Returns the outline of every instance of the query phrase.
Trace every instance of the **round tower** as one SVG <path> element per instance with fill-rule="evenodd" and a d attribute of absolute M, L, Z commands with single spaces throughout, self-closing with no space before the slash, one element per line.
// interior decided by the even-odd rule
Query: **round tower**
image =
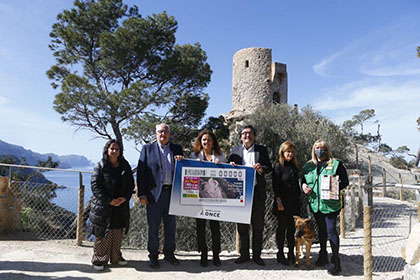
<path fill-rule="evenodd" d="M 232 110 L 239 112 L 243 112 L 247 114 L 254 113 L 259 108 L 263 108 L 272 104 L 271 82 L 272 50 L 267 48 L 247 48 L 238 51 L 234 54 L 233 59 L 232 97 Z"/>

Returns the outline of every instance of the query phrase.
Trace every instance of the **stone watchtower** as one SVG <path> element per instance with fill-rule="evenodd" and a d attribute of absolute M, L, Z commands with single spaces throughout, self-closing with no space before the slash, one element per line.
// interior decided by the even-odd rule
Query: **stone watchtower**
<path fill-rule="evenodd" d="M 240 50 L 234 54 L 233 59 L 232 97 L 232 111 L 224 115 L 225 119 L 229 126 L 231 133 L 231 140 L 238 127 L 243 125 L 245 119 L 251 114 L 272 104 L 287 103 L 287 77 L 286 64 L 272 62 L 272 50 L 267 48 L 249 48 Z"/>

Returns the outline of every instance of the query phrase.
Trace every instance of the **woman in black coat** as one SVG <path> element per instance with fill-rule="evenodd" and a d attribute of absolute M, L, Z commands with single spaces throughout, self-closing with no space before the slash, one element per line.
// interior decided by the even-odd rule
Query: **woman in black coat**
<path fill-rule="evenodd" d="M 94 252 L 92 259 L 92 263 L 95 270 L 103 270 L 110 260 L 112 264 L 126 265 L 127 261 L 122 257 L 121 250 L 121 246 L 123 235 L 123 228 L 127 234 L 129 227 L 129 203 L 134 187 L 134 181 L 130 165 L 124 158 L 121 146 L 117 140 L 112 139 L 106 143 L 103 152 L 103 159 L 95 166 L 91 181 L 92 197 L 89 217 L 91 229 L 91 233 L 95 235 Z"/>
<path fill-rule="evenodd" d="M 273 207 L 273 212 L 276 216 L 278 221 L 278 225 L 276 233 L 276 239 L 278 248 L 277 261 L 284 265 L 295 262 L 294 249 L 295 242 L 294 238 L 295 226 L 293 215 L 300 215 L 300 198 L 301 192 L 298 179 L 297 164 L 295 154 L 295 145 L 289 140 L 282 143 L 279 150 L 279 159 L 275 166 L 273 174 L 273 187 L 275 199 Z M 283 248 L 286 235 L 287 236 L 288 252 L 288 259 L 285 258 Z"/>

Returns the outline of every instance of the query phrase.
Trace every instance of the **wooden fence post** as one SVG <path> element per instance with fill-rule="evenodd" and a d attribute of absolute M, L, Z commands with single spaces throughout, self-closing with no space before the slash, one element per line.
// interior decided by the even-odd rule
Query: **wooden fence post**
<path fill-rule="evenodd" d="M 420 222 L 420 190 L 416 189 L 418 190 L 415 190 L 415 194 L 417 203 L 418 219 L 418 222 Z"/>
<path fill-rule="evenodd" d="M 355 186 L 352 186 L 351 189 L 351 207 L 352 213 L 351 211 L 352 216 L 351 223 L 351 230 L 353 231 L 356 227 L 356 212 L 358 211 L 356 207 L 355 192 Z"/>
<path fill-rule="evenodd" d="M 345 238 L 345 207 L 342 207 L 340 213 L 340 234 L 341 238 Z M 350 187 L 346 187 L 347 191 L 346 190 L 342 190 L 340 194 L 341 204 L 341 205 L 345 205 L 343 204 L 345 201 L 345 197 L 348 192 L 348 188 Z"/>
<path fill-rule="evenodd" d="M 403 201 L 403 191 L 401 186 L 400 191 L 400 201 Z M 401 173 L 399 173 L 399 178 L 400 184 L 403 184 Z"/>
<path fill-rule="evenodd" d="M 355 145 L 356 159 L 356 169 L 359 169 L 359 165 L 358 152 L 358 148 L 356 143 Z"/>
<path fill-rule="evenodd" d="M 82 174 L 83 173 L 79 172 L 79 189 L 78 206 L 78 210 L 77 229 L 77 233 L 76 242 L 78 246 L 82 246 L 83 230 L 83 221 L 84 201 L 84 197 L 85 187 L 83 184 L 83 179 Z"/>
<path fill-rule="evenodd" d="M 364 280 L 372 280 L 372 268 L 373 264 L 372 251 L 372 223 L 370 199 L 369 199 L 371 188 L 371 184 L 363 189 L 363 211 L 364 217 L 363 215 L 364 238 Z"/>
<path fill-rule="evenodd" d="M 236 225 L 235 230 L 236 228 L 235 233 L 236 233 L 235 237 L 235 241 L 236 251 L 239 255 L 240 251 L 240 238 L 238 230 L 238 228 Z"/>
<path fill-rule="evenodd" d="M 386 171 L 387 170 L 383 169 L 382 179 L 383 187 L 383 197 L 386 197 Z"/>

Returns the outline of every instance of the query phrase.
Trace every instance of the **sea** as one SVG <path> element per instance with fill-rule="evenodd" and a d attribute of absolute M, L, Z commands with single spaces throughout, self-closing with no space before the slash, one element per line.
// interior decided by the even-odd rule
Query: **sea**
<path fill-rule="evenodd" d="M 77 213 L 78 209 L 79 185 L 79 172 L 74 172 L 69 170 L 76 170 L 81 171 L 83 185 L 85 186 L 84 199 L 84 204 L 85 206 L 92 195 L 91 186 L 91 175 L 95 166 L 90 166 L 73 167 L 67 171 L 47 171 L 42 174 L 49 180 L 63 187 L 61 187 L 56 190 L 56 197 L 52 201 L 53 203 L 66 209 L 72 212 Z M 130 208 L 133 204 L 133 198 L 130 202 Z"/>
<path fill-rule="evenodd" d="M 77 213 L 78 207 L 79 185 L 79 172 L 65 171 L 50 171 L 42 173 L 46 178 L 62 187 L 56 190 L 56 197 L 52 201 L 53 203 L 66 209 L 72 212 Z M 71 170 L 79 170 L 85 172 L 81 172 L 83 185 L 85 186 L 84 201 L 84 206 L 92 195 L 91 186 L 91 173 L 93 170 L 94 166 L 82 166 L 80 167 L 72 167 Z"/>

